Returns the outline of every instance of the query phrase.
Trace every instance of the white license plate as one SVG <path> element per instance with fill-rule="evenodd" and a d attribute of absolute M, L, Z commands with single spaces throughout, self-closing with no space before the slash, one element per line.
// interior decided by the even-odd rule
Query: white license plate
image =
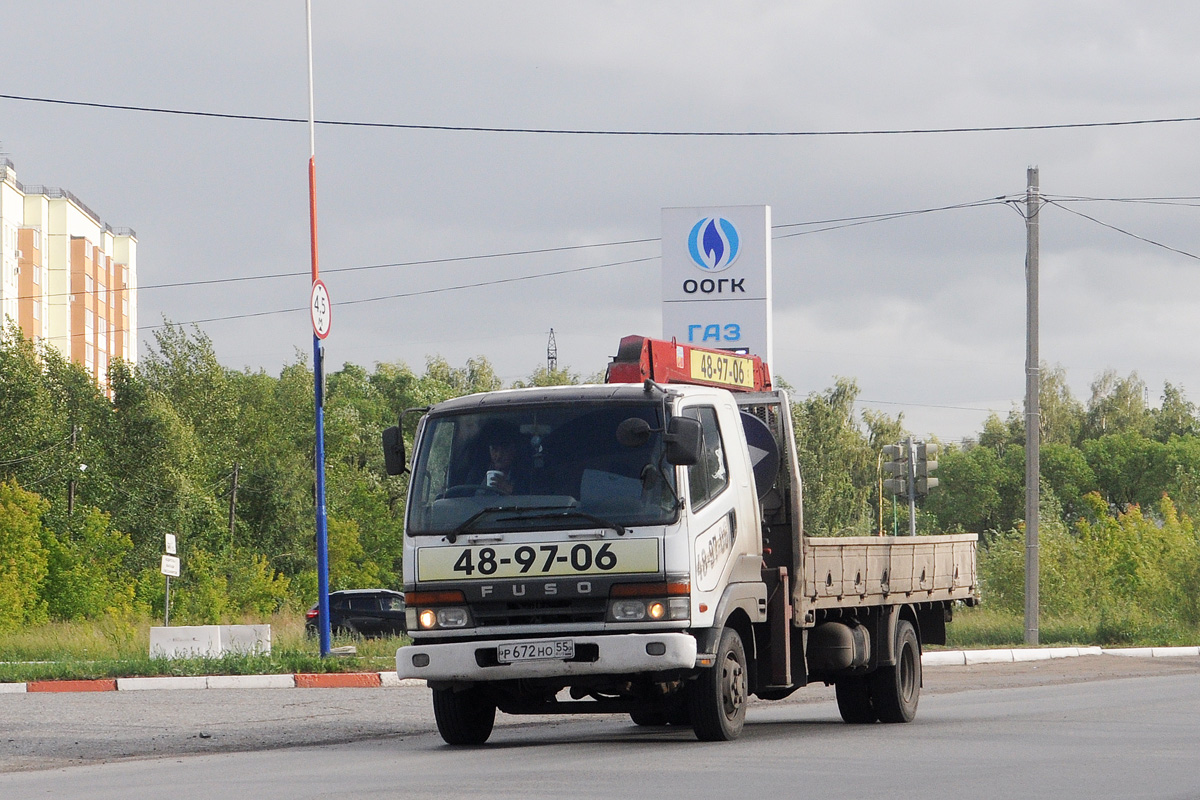
<path fill-rule="evenodd" d="M 511 663 L 542 660 L 560 660 L 574 657 L 574 641 L 570 639 L 560 639 L 556 640 L 524 641 L 507 643 L 497 646 L 497 659 L 499 663 Z"/>

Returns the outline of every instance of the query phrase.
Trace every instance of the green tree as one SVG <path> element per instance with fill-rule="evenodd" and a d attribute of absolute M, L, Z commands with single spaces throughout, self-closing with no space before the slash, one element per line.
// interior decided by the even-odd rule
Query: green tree
<path fill-rule="evenodd" d="M 72 525 L 73 532 L 57 536 L 45 529 L 43 542 L 48 555 L 48 572 L 43 591 L 50 618 L 61 620 L 95 619 L 114 614 L 125 615 L 133 611 L 134 581 L 125 561 L 133 546 L 131 538 L 112 527 L 109 515 L 93 508 L 76 508 L 77 523 Z"/>
<path fill-rule="evenodd" d="M 876 454 L 856 420 L 854 406 L 859 389 L 853 380 L 838 377 L 834 387 L 822 393 L 812 393 L 806 400 L 793 405 L 793 421 L 799 465 L 804 488 L 805 529 L 812 535 L 828 535 L 848 532 L 867 533 L 875 526 L 870 501 L 874 490 L 877 461 Z"/>
<path fill-rule="evenodd" d="M 526 379 L 515 381 L 512 388 L 540 387 L 562 385 L 576 385 L 580 383 L 580 376 L 565 367 L 552 369 L 545 365 L 537 367 Z"/>
<path fill-rule="evenodd" d="M 1174 386 L 1169 382 L 1164 382 L 1162 401 L 1160 408 L 1151 411 L 1151 437 L 1160 442 L 1166 442 L 1174 437 L 1196 436 L 1200 431 L 1200 423 L 1197 419 L 1195 405 L 1187 400 L 1182 390 Z"/>
<path fill-rule="evenodd" d="M 1091 385 L 1091 397 L 1087 405 L 1083 434 L 1084 439 L 1095 439 L 1105 435 L 1125 432 L 1148 433 L 1151 421 L 1145 403 L 1145 384 L 1134 371 L 1127 378 L 1120 378 L 1114 370 L 1109 369 L 1103 372 Z"/>
<path fill-rule="evenodd" d="M 43 544 L 48 535 L 42 524 L 42 518 L 49 505 L 36 494 L 23 490 L 13 480 L 0 481 L 0 631 L 13 631 L 22 625 L 43 621 L 46 617 L 46 606 L 41 594 L 48 571 L 48 555 Z"/>
<path fill-rule="evenodd" d="M 938 470 L 939 486 L 925 500 L 925 509 L 934 515 L 943 530 L 956 530 L 982 533 L 1008 527 L 1013 520 L 1001 520 L 999 515 L 1002 504 L 1001 489 L 1005 482 L 1004 467 L 996 451 L 988 447 L 976 446 L 965 450 L 953 447 L 940 454 Z"/>
<path fill-rule="evenodd" d="M 1043 362 L 1041 366 L 1039 385 L 1040 433 L 1042 443 L 1072 446 L 1078 444 L 1085 420 L 1085 412 L 1082 403 L 1073 396 L 1067 383 L 1065 370 L 1061 365 L 1049 366 Z"/>

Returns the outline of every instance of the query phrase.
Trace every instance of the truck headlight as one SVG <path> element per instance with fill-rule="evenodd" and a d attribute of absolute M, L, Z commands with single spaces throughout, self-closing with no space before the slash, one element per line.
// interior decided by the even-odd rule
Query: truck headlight
<path fill-rule="evenodd" d="M 466 608 L 458 607 L 437 608 L 436 617 L 438 626 L 442 628 L 462 628 L 467 626 L 469 619 L 469 615 Z"/>
<path fill-rule="evenodd" d="M 615 621 L 625 622 L 638 621 L 647 618 L 647 611 L 646 602 L 639 600 L 616 600 L 611 603 L 610 608 L 610 618 Z"/>
<path fill-rule="evenodd" d="M 610 600 L 608 610 L 608 620 L 614 622 L 626 622 L 672 620 L 688 620 L 690 616 L 690 585 L 683 582 L 624 584 L 614 585 L 610 591 Z"/>
<path fill-rule="evenodd" d="M 471 627 L 473 623 L 469 608 L 465 605 L 453 605 L 457 603 L 466 603 L 462 591 L 420 592 L 410 591 L 407 596 L 416 602 L 409 602 L 409 615 L 416 608 L 416 623 L 418 628 L 425 631 L 446 628 L 450 629 Z M 425 604 L 434 604 L 426 607 Z"/>

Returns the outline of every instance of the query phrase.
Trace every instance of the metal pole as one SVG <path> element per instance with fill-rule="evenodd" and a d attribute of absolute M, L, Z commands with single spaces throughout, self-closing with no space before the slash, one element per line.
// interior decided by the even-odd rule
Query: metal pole
<path fill-rule="evenodd" d="M 229 548 L 231 552 L 234 544 L 234 538 L 236 515 L 236 503 L 239 478 L 240 463 L 235 461 L 231 482 L 231 489 L 229 511 Z"/>
<path fill-rule="evenodd" d="M 910 436 L 907 440 L 908 457 L 907 462 L 909 518 L 909 536 L 916 536 L 916 471 L 915 467 L 916 453 L 914 439 Z"/>
<path fill-rule="evenodd" d="M 315 499 L 317 552 L 319 625 L 320 654 L 324 657 L 330 654 L 331 644 L 328 595 L 329 591 L 327 521 L 325 491 L 323 426 L 323 349 L 315 330 L 313 337 L 314 363 L 314 393 L 316 440 L 315 449 L 316 493 Z M 306 0 L 308 67 L 310 155 L 308 166 L 310 213 L 311 274 L 314 285 L 318 279 L 317 218 L 315 192 L 315 134 L 312 45 L 311 0 Z"/>
<path fill-rule="evenodd" d="M 1026 436 L 1026 506 L 1025 643 L 1033 646 L 1039 644 L 1039 542 L 1040 460 L 1040 416 L 1039 295 L 1039 172 L 1036 166 L 1027 169 L 1026 221 L 1027 225 L 1027 255 L 1026 259 L 1027 301 L 1026 414 L 1025 420 Z"/>
<path fill-rule="evenodd" d="M 165 592 L 164 615 L 164 627 L 169 627 L 169 616 L 170 594 L 170 575 L 165 576 L 166 585 Z"/>

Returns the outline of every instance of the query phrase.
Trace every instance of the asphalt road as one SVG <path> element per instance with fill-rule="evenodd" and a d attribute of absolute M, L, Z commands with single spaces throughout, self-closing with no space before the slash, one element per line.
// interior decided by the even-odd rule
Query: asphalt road
<path fill-rule="evenodd" d="M 747 794 L 829 798 L 940 796 L 1004 798 L 1200 797 L 1200 658 L 1146 659 L 1097 656 L 1039 662 L 928 669 L 918 719 L 910 725 L 849 726 L 841 723 L 829 688 L 813 686 L 780 703 L 755 703 L 740 741 L 701 745 L 688 730 L 635 728 L 625 717 L 501 718 L 489 745 L 476 749 L 448 748 L 436 734 L 426 689 L 249 690 L 0 695 L 0 798 L 272 798 L 483 797 L 487 798 L 734 797 Z"/>

